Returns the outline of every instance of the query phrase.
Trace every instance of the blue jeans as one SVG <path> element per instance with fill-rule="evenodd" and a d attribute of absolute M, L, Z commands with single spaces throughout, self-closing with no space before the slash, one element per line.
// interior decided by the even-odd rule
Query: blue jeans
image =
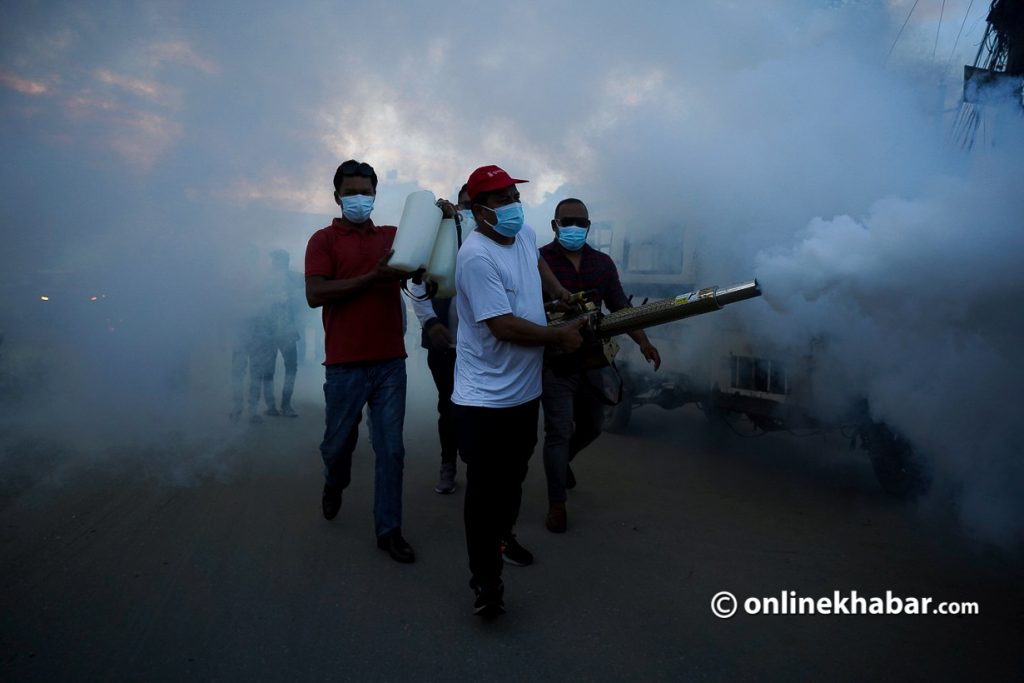
<path fill-rule="evenodd" d="M 600 435 L 603 421 L 604 405 L 601 399 L 602 375 L 600 370 L 590 370 L 563 376 L 546 367 L 543 376 L 543 390 L 542 399 L 545 433 L 543 454 L 547 483 L 549 502 L 565 503 L 567 499 L 566 486 L 568 464 L 574 457 Z"/>
<path fill-rule="evenodd" d="M 376 534 L 380 537 L 400 530 L 402 511 L 402 483 L 404 460 L 403 429 L 407 379 L 404 359 L 395 359 L 380 362 L 346 366 L 327 366 L 324 386 L 326 409 L 326 430 L 320 448 L 325 467 L 325 480 L 328 485 L 344 489 L 350 484 L 352 455 L 356 446 L 363 407 L 369 405 L 372 448 L 375 453 L 374 513 Z"/>

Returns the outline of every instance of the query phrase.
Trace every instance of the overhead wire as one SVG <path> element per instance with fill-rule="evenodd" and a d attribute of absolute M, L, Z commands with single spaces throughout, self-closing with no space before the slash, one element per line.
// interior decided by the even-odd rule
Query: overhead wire
<path fill-rule="evenodd" d="M 947 62 L 947 68 L 952 64 L 958 44 L 969 16 L 975 0 L 970 0 L 969 4 L 960 28 L 957 35 L 948 61 Z"/>
<path fill-rule="evenodd" d="M 905 20 L 899 30 L 890 48 L 886 58 L 887 63 L 896 45 L 918 4 L 919 0 L 915 0 Z"/>
<path fill-rule="evenodd" d="M 940 10 L 940 15 L 936 32 L 935 42 L 933 48 L 933 52 L 932 59 L 934 60 L 937 52 L 937 48 L 943 19 L 944 15 L 944 11 L 946 0 L 942 0 L 942 4 Z"/>

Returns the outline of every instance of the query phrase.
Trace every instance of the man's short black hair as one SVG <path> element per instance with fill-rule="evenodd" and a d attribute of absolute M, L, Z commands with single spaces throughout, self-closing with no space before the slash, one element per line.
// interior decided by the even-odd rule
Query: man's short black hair
<path fill-rule="evenodd" d="M 581 200 L 576 198 L 567 198 L 560 201 L 556 206 L 554 210 L 554 217 L 557 218 L 559 210 L 563 205 L 575 203 L 582 205 L 586 207 L 585 203 Z"/>
<path fill-rule="evenodd" d="M 457 195 L 455 196 L 457 197 L 461 196 L 463 193 L 467 193 L 468 191 L 468 183 L 464 183 L 459 190 Z"/>
<path fill-rule="evenodd" d="M 366 163 L 351 159 L 342 163 L 338 168 L 334 176 L 334 186 L 336 191 L 340 191 L 340 186 L 344 177 L 370 177 L 373 189 L 377 189 L 378 179 L 373 167 Z"/>

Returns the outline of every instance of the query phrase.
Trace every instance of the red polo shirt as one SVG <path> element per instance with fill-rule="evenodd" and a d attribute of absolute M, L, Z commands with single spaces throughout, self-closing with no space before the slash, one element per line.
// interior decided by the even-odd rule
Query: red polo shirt
<path fill-rule="evenodd" d="M 406 357 L 403 339 L 400 285 L 397 281 L 376 283 L 348 300 L 324 304 L 323 309 L 326 354 L 325 365 L 386 360 Z M 393 226 L 374 226 L 371 220 L 368 229 L 352 229 L 343 224 L 341 218 L 335 218 L 331 225 L 317 231 L 308 242 L 305 259 L 305 277 L 322 276 L 332 280 L 353 278 L 372 271 L 380 260 L 392 247 L 397 228 Z"/>

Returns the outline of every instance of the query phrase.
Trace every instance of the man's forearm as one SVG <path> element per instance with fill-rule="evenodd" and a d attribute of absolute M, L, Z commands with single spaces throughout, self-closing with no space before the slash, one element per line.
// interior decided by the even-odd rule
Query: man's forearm
<path fill-rule="evenodd" d="M 649 343 L 649 340 L 644 330 L 635 330 L 628 333 L 628 334 L 638 345 L 642 346 L 647 343 Z"/>
<path fill-rule="evenodd" d="M 520 345 L 535 346 L 541 346 L 556 343 L 558 332 L 557 328 L 538 325 L 528 320 L 516 317 L 511 314 L 505 314 L 485 321 L 493 335 L 500 340 Z"/>
<path fill-rule="evenodd" d="M 550 296 L 560 298 L 561 293 L 565 288 L 553 273 L 543 257 L 539 257 L 538 262 L 538 268 L 541 277 L 543 290 Z"/>
<path fill-rule="evenodd" d="M 308 305 L 312 308 L 316 308 L 328 303 L 335 303 L 342 302 L 360 294 L 378 281 L 375 273 L 372 271 L 365 274 L 348 279 L 330 280 L 324 277 L 311 277 L 306 280 L 306 297 Z"/>

